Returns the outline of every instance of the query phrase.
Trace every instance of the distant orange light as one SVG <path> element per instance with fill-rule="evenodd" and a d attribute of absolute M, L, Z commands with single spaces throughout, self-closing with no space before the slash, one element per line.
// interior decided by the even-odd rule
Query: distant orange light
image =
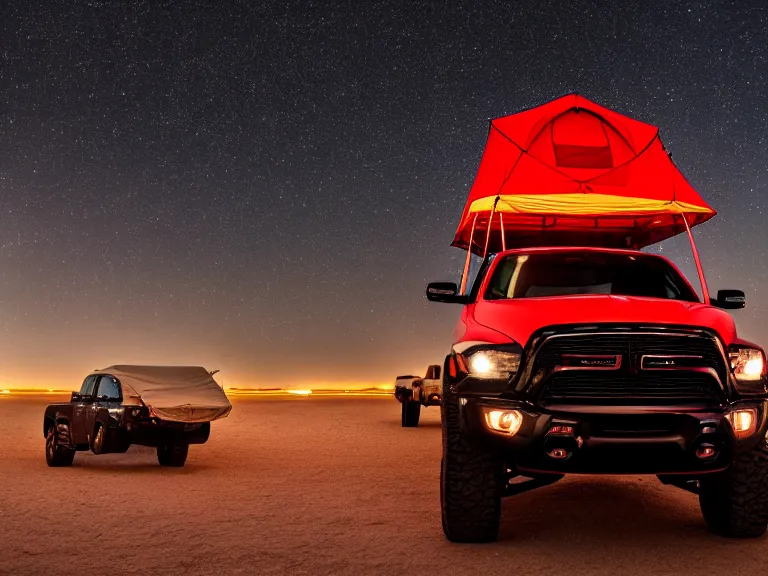
<path fill-rule="evenodd" d="M 288 393 L 296 395 L 303 395 L 307 396 L 312 394 L 312 390 L 306 389 L 302 389 L 304 390 L 287 390 Z"/>

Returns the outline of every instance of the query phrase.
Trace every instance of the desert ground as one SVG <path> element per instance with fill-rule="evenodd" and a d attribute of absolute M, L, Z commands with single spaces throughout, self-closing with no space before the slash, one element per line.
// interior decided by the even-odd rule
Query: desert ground
<path fill-rule="evenodd" d="M 391 398 L 324 398 L 266 399 L 233 398 L 234 408 L 229 418 L 214 423 L 209 443 L 192 447 L 184 469 L 159 468 L 153 450 L 134 446 L 127 454 L 99 456 L 79 452 L 72 468 L 50 469 L 45 464 L 41 420 L 46 398 L 1 397 L 0 401 L 0 574 L 148 574 L 403 575 L 638 574 L 760 574 L 768 567 L 767 539 L 743 541 L 719 538 L 707 533 L 694 495 L 661 484 L 653 477 L 575 477 L 504 501 L 501 541 L 484 545 L 458 545 L 447 542 L 441 531 L 439 497 L 440 432 L 438 408 L 424 409 L 420 428 L 402 429 L 399 420 L 399 405 Z"/>

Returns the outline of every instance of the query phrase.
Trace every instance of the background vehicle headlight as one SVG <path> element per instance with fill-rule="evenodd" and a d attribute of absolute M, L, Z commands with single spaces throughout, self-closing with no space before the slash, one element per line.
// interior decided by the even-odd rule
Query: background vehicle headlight
<path fill-rule="evenodd" d="M 730 367 L 736 379 L 742 382 L 752 382 L 762 380 L 765 376 L 766 366 L 764 354 L 762 350 L 751 348 L 742 348 L 734 347 L 729 350 L 729 355 Z"/>
<path fill-rule="evenodd" d="M 486 349 L 482 349 L 473 352 L 467 356 L 467 365 L 471 376 L 482 378 L 508 378 L 519 370 L 521 356 L 519 352 L 502 350 Z"/>

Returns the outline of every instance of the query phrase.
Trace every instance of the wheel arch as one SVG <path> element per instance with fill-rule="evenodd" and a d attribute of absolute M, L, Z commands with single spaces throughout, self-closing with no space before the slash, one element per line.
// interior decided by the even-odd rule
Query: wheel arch
<path fill-rule="evenodd" d="M 48 414 L 44 415 L 43 428 L 43 436 L 47 436 L 49 429 L 54 426 L 56 421 L 55 417 Z"/>
<path fill-rule="evenodd" d="M 55 426 L 57 424 L 62 424 L 66 425 L 69 433 L 70 425 L 70 421 L 69 417 L 64 414 L 58 412 L 56 413 L 46 413 L 44 417 L 43 426 L 43 436 L 47 435 L 48 430 L 51 426 Z"/>

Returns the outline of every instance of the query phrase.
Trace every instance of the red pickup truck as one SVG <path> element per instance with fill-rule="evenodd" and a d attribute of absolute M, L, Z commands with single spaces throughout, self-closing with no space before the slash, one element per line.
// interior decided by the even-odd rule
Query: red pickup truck
<path fill-rule="evenodd" d="M 441 491 L 443 525 L 447 536 L 454 541 L 488 541 L 497 538 L 501 497 L 551 483 L 570 473 L 655 474 L 665 483 L 697 492 L 705 520 L 715 531 L 734 536 L 762 535 L 768 524 L 768 475 L 766 369 L 765 352 L 758 346 L 738 338 L 732 317 L 723 309 L 744 307 L 744 293 L 722 290 L 710 305 L 704 304 L 677 268 L 663 257 L 637 251 L 590 248 L 543 248 L 504 251 L 486 259 L 469 294 L 458 296 L 456 284 L 432 283 L 426 292 L 429 300 L 463 304 L 443 373 L 443 451 Z M 519 476 L 529 480 L 512 483 Z"/>

